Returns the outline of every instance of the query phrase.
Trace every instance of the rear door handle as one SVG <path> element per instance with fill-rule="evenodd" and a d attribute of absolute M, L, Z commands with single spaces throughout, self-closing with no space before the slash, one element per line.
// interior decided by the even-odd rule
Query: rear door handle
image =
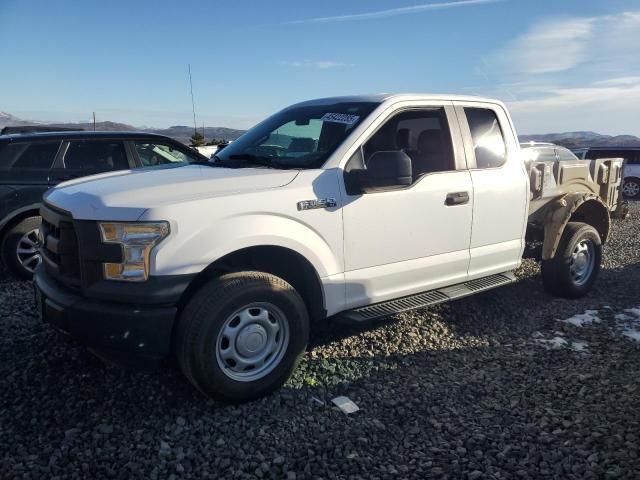
<path fill-rule="evenodd" d="M 469 196 L 468 192 L 453 192 L 447 194 L 445 201 L 445 205 L 449 206 L 465 204 L 469 202 Z"/>

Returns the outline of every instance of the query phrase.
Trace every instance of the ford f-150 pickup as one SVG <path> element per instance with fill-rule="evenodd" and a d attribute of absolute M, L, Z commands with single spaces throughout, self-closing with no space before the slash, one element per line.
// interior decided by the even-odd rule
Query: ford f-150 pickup
<path fill-rule="evenodd" d="M 210 162 L 104 174 L 64 183 L 45 193 L 40 234 L 43 264 L 35 271 L 36 297 L 43 319 L 105 357 L 175 358 L 186 377 L 205 394 L 229 402 L 247 401 L 269 393 L 285 383 L 307 346 L 310 322 L 338 316 L 354 321 L 364 321 L 461 297 L 511 283 L 525 252 L 541 259 L 544 287 L 552 294 L 575 299 L 589 293 L 600 268 L 602 246 L 609 234 L 610 214 L 618 205 L 622 162 L 618 159 L 561 162 L 556 158 L 523 157 L 509 113 L 502 103 L 488 99 L 441 95 L 407 94 L 327 98 L 295 104 L 268 118 L 221 151 Z"/>

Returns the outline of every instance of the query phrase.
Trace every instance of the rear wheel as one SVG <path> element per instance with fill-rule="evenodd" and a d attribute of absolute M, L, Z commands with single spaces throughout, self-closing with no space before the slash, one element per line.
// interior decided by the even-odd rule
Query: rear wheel
<path fill-rule="evenodd" d="M 542 261 L 542 278 L 546 290 L 554 295 L 567 298 L 578 298 L 587 294 L 592 288 L 600 269 L 602 253 L 601 239 L 595 228 L 590 225 L 579 222 L 569 222 L 565 228 L 554 258 Z"/>
<path fill-rule="evenodd" d="M 634 178 L 628 178 L 623 181 L 622 191 L 623 195 L 627 198 L 636 199 L 640 198 L 640 179 Z"/>
<path fill-rule="evenodd" d="M 27 280 L 32 278 L 36 267 L 40 264 L 41 260 L 39 249 L 39 244 L 38 233 L 41 221 L 41 217 L 37 216 L 32 216 L 24 219 L 9 230 L 4 237 L 2 241 L 2 259 L 4 264 L 13 274 L 22 279 Z"/>
<path fill-rule="evenodd" d="M 174 348 L 180 368 L 188 379 L 206 395 L 227 402 L 244 402 L 266 395 L 283 385 L 295 368 L 306 347 L 308 338 L 309 322 L 306 306 L 297 291 L 281 278 L 261 272 L 242 272 L 222 276 L 204 285 L 189 302 L 183 311 L 177 327 Z"/>

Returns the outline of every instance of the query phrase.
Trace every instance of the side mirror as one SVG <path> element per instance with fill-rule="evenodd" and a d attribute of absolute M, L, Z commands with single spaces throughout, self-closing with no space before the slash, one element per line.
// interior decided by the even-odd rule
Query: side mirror
<path fill-rule="evenodd" d="M 382 190 L 404 187 L 413 184 L 411 158 L 404 152 L 400 150 L 393 151 L 379 151 L 374 153 L 367 161 L 366 169 L 359 170 L 354 170 L 348 173 L 348 182 L 349 194 L 367 193 Z"/>

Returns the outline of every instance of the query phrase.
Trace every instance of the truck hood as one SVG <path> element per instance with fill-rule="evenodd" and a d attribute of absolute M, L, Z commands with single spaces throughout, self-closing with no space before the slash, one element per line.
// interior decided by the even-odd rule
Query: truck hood
<path fill-rule="evenodd" d="M 44 197 L 47 203 L 69 212 L 77 219 L 97 220 L 132 221 L 138 219 L 148 208 L 198 199 L 238 194 L 281 187 L 291 182 L 298 174 L 297 170 L 278 170 L 262 168 L 233 169 L 194 165 L 175 167 L 143 169 L 132 171 L 123 171 L 85 177 L 60 184 L 46 193 Z"/>

